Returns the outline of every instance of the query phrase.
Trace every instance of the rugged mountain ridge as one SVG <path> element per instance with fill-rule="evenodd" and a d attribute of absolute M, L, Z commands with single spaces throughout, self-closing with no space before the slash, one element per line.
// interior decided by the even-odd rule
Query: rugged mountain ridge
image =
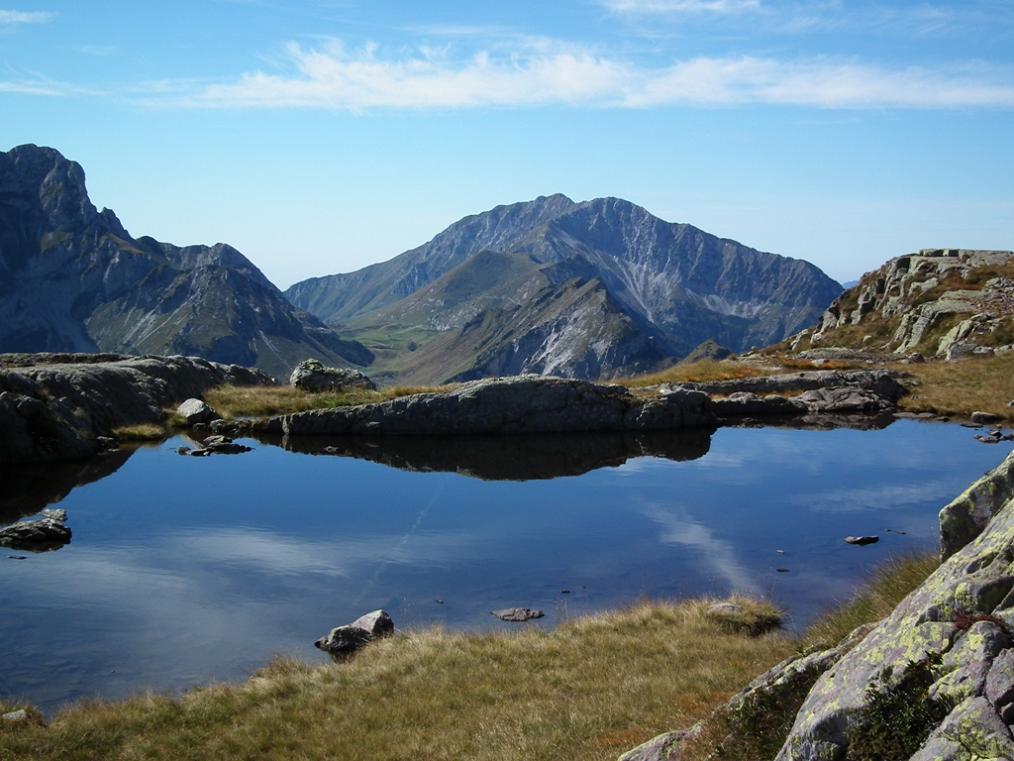
<path fill-rule="evenodd" d="M 343 326 L 369 344 L 373 339 L 383 367 L 405 379 L 428 381 L 475 377 L 495 372 L 548 372 L 571 377 L 603 377 L 649 369 L 676 361 L 709 338 L 737 350 L 772 343 L 811 323 L 842 289 L 812 264 L 763 252 L 709 234 L 690 225 L 667 223 L 628 201 L 610 197 L 577 203 L 560 194 L 492 209 L 456 222 L 426 244 L 385 262 L 353 273 L 303 281 L 285 291 L 289 300 L 331 324 Z M 451 352 L 450 373 L 434 367 L 429 353 L 409 354 L 429 345 Z M 578 309 L 571 306 L 575 289 L 589 285 L 595 293 L 595 308 Z M 559 361 L 552 358 L 563 347 L 583 347 Z M 491 277 L 478 276 L 479 263 L 498 274 Z M 487 323 L 481 341 L 475 337 L 475 325 Z"/>
<path fill-rule="evenodd" d="M 358 343 L 343 340 L 313 316 L 292 306 L 259 270 L 237 250 L 227 245 L 177 247 L 145 236 L 134 240 L 110 209 L 97 210 L 88 197 L 83 168 L 54 149 L 25 144 L 0 155 L 0 352 L 39 351 L 116 352 L 134 354 L 188 354 L 223 362 L 257 367 L 280 377 L 300 360 L 313 356 L 332 364 L 367 364 L 373 356 Z"/>

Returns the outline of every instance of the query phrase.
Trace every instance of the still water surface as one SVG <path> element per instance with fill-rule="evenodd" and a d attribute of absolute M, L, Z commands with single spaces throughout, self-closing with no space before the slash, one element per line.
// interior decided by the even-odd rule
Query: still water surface
<path fill-rule="evenodd" d="M 542 625 L 639 600 L 737 592 L 769 596 L 791 613 L 790 626 L 801 627 L 821 610 L 846 597 L 870 569 L 892 555 L 936 547 L 936 510 L 1009 452 L 1009 446 L 984 446 L 959 426 L 901 420 L 882 430 L 737 429 L 644 436 L 577 436 L 505 439 L 345 441 L 249 442 L 256 450 L 240 456 L 180 457 L 174 450 L 186 440 L 110 455 L 97 464 L 3 474 L 0 520 L 7 523 L 53 502 L 68 510 L 73 543 L 53 553 L 0 553 L 0 695 L 28 699 L 47 710 L 86 696 L 117 697 L 144 689 L 177 690 L 214 680 L 242 678 L 277 653 L 324 661 L 310 643 L 330 628 L 382 606 L 401 628 L 439 624 L 455 629 L 506 627 L 487 613 L 512 605 L 543 608 Z M 842 544 L 845 534 L 879 533 L 881 543 L 863 548 Z M 338 445 L 346 456 L 321 453 L 324 444 Z"/>

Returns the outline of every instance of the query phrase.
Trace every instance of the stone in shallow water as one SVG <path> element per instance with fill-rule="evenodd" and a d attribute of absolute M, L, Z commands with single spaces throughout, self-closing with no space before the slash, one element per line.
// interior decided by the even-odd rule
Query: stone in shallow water
<path fill-rule="evenodd" d="M 544 614 L 542 610 L 519 607 L 520 608 L 511 608 L 492 611 L 490 613 L 503 621 L 512 622 L 524 622 L 530 620 L 541 618 Z"/>
<path fill-rule="evenodd" d="M 879 537 L 874 535 L 862 535 L 860 536 L 848 536 L 844 538 L 844 542 L 853 545 L 857 545 L 861 546 L 876 543 L 879 541 Z"/>
<path fill-rule="evenodd" d="M 337 627 L 331 630 L 329 634 L 314 642 L 314 646 L 336 657 L 346 657 L 356 652 L 372 640 L 392 635 L 395 629 L 392 618 L 385 610 L 378 609 L 360 617 L 350 624 Z"/>

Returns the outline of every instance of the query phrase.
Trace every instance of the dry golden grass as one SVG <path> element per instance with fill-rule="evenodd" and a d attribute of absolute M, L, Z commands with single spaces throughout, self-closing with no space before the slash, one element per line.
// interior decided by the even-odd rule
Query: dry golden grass
<path fill-rule="evenodd" d="M 777 372 L 779 368 L 758 366 L 731 359 L 727 360 L 704 360 L 689 364 L 678 364 L 663 371 L 627 378 L 616 379 L 612 382 L 632 388 L 636 388 L 667 383 L 701 382 L 755 377 Z"/>
<path fill-rule="evenodd" d="M 122 441 L 156 441 L 164 439 L 168 435 L 165 428 L 159 425 L 153 424 L 136 424 L 138 425 L 125 426 L 114 428 L 112 432 L 114 437 Z"/>
<path fill-rule="evenodd" d="M 913 412 L 933 412 L 942 414 L 966 416 L 977 410 L 993 413 L 1014 420 L 1014 409 L 1006 405 L 1014 399 L 1014 352 L 991 357 L 969 358 L 951 362 L 935 361 L 922 364 L 900 365 L 894 369 L 904 370 L 914 376 L 915 384 L 907 381 L 906 385 L 912 387 L 912 393 L 902 399 L 900 406 L 905 410 Z"/>
<path fill-rule="evenodd" d="M 642 604 L 625 611 L 574 620 L 549 633 L 530 626 L 511 633 L 448 634 L 438 630 L 411 632 L 371 645 L 349 663 L 316 667 L 289 660 L 275 662 L 243 684 L 201 688 L 179 699 L 151 695 L 115 703 L 86 703 L 65 710 L 46 729 L 30 727 L 0 732 L 0 759 L 161 759 L 176 761 L 215 759 L 372 759 L 424 761 L 431 759 L 608 759 L 670 727 L 689 724 L 705 715 L 741 684 L 793 651 L 795 643 L 781 632 L 754 637 L 724 629 L 705 614 L 710 600 L 673 604 Z M 770 615 L 770 606 L 742 600 L 756 615 Z"/>
<path fill-rule="evenodd" d="M 331 392 L 314 393 L 305 391 L 289 386 L 265 386 L 241 387 L 226 385 L 206 392 L 204 400 L 225 417 L 263 416 L 378 402 L 407 395 L 430 392 L 446 392 L 458 386 L 451 385 L 434 387 L 420 386 L 401 386 L 373 391 L 355 389 L 339 393 Z"/>

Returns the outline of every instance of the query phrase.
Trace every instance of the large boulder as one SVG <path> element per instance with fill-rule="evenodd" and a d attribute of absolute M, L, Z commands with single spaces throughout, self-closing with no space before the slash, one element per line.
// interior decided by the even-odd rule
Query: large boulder
<path fill-rule="evenodd" d="M 315 647 L 328 653 L 334 657 L 343 658 L 351 655 L 373 640 L 393 635 L 395 629 L 393 621 L 389 614 L 383 610 L 375 610 L 360 617 L 350 624 L 337 627 L 331 630 L 326 636 L 319 639 L 314 642 Z"/>
<path fill-rule="evenodd" d="M 189 398 L 179 405 L 176 412 L 186 425 L 192 425 L 200 423 L 209 423 L 219 417 L 216 411 L 209 405 L 201 399 L 193 398 Z"/>
<path fill-rule="evenodd" d="M 309 359 L 300 363 L 294 369 L 290 377 L 290 383 L 293 387 L 310 392 L 339 392 L 351 389 L 370 390 L 376 390 L 376 384 L 366 375 L 353 369 L 328 367 L 318 360 Z"/>

